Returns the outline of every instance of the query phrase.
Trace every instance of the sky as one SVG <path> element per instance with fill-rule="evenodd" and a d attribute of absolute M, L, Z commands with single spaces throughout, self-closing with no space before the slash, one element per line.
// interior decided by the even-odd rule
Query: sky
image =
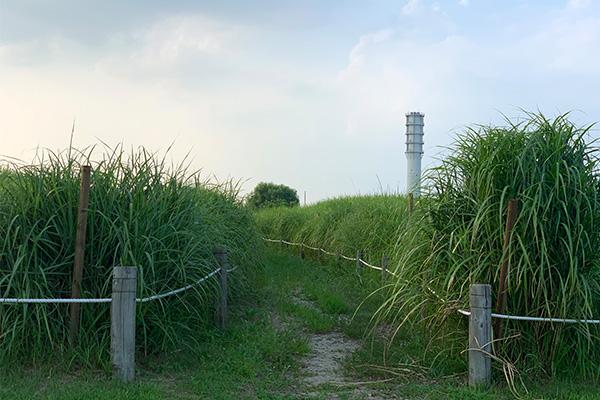
<path fill-rule="evenodd" d="M 241 181 L 247 195 L 260 181 L 286 185 L 296 189 L 303 204 L 346 195 L 406 192 L 405 114 L 416 110 L 425 114 L 425 150 L 423 169 L 435 165 L 461 129 L 478 124 L 499 125 L 524 117 L 523 110 L 544 113 L 548 118 L 571 111 L 570 120 L 580 127 L 600 120 L 600 2 L 589 0 L 538 1 L 443 0 L 327 0 L 180 1 L 136 0 L 0 0 L 0 155 L 32 162 L 38 147 L 56 151 L 68 148 L 74 123 L 73 146 L 79 148 L 124 145 L 126 149 L 142 146 L 153 152 L 166 152 L 176 164 L 186 159 L 207 178 Z M 600 137 L 600 130 L 593 128 L 591 138 Z"/>

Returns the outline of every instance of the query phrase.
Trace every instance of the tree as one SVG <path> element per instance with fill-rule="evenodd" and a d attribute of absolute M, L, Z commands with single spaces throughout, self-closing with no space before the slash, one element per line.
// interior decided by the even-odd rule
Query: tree
<path fill-rule="evenodd" d="M 247 204 L 250 208 L 255 209 L 284 206 L 291 207 L 300 205 L 300 202 L 296 190 L 284 185 L 277 185 L 273 183 L 260 182 L 250 194 L 247 199 Z"/>

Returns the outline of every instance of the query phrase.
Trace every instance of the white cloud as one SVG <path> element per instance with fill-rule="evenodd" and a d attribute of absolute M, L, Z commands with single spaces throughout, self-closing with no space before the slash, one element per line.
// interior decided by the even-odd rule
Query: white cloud
<path fill-rule="evenodd" d="M 225 43 L 231 34 L 231 32 L 211 21 L 201 17 L 171 17 L 157 23 L 148 31 L 138 34 L 143 43 L 143 48 L 139 53 L 135 53 L 131 58 L 137 58 L 147 64 L 171 64 L 187 54 L 215 54 L 222 50 Z"/>
<path fill-rule="evenodd" d="M 403 14 L 408 16 L 420 14 L 424 9 L 424 7 L 421 1 L 422 0 L 409 0 L 408 2 L 402 9 Z"/>
<path fill-rule="evenodd" d="M 591 3 L 591 0 L 569 0 L 567 4 L 568 4 L 569 7 L 574 8 L 584 8 L 588 7 Z"/>
<path fill-rule="evenodd" d="M 347 67 L 338 74 L 338 79 L 347 79 L 359 71 L 364 66 L 365 56 L 365 51 L 368 51 L 370 46 L 379 44 L 389 40 L 393 34 L 393 30 L 389 29 L 385 29 L 379 31 L 361 36 L 358 43 L 351 49 L 349 56 L 349 63 Z"/>
<path fill-rule="evenodd" d="M 460 0 L 459 3 L 459 5 L 464 7 L 469 5 L 469 0 Z"/>

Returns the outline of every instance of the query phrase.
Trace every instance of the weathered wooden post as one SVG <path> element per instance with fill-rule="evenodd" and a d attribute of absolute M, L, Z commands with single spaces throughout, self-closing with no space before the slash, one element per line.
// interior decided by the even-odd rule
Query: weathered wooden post
<path fill-rule="evenodd" d="M 135 313 L 136 305 L 137 277 L 137 267 L 115 267 L 113 270 L 113 285 L 111 311 L 111 346 L 113 377 L 128 382 L 133 380 L 135 372 L 135 329 L 136 317 Z"/>
<path fill-rule="evenodd" d="M 409 208 L 408 210 L 409 216 L 410 218 L 413 212 L 414 204 L 414 198 L 413 193 L 409 193 L 408 197 L 409 203 Z"/>
<path fill-rule="evenodd" d="M 382 286 L 385 286 L 387 278 L 387 271 L 389 264 L 389 258 L 385 256 L 383 256 L 382 259 Z"/>
<path fill-rule="evenodd" d="M 322 250 L 320 246 L 318 246 L 318 260 L 321 264 L 322 260 Z"/>
<path fill-rule="evenodd" d="M 506 309 L 506 292 L 508 285 L 508 266 L 510 257 L 511 237 L 514 226 L 516 222 L 518 206 L 518 199 L 510 199 L 508 204 L 503 247 L 503 257 L 501 266 L 498 290 L 497 305 L 496 309 L 498 314 L 504 314 Z M 494 328 L 495 338 L 500 338 L 503 336 L 504 326 L 504 320 L 500 319 L 495 320 Z"/>
<path fill-rule="evenodd" d="M 356 261 L 357 271 L 359 275 L 362 275 L 362 267 L 361 262 L 363 255 L 363 254 L 362 250 L 357 250 L 357 254 Z"/>
<path fill-rule="evenodd" d="M 491 379 L 491 360 L 488 354 L 491 354 L 491 339 L 492 335 L 491 320 L 491 285 L 487 284 L 473 284 L 470 290 L 470 299 L 469 338 L 468 359 L 469 357 L 469 386 L 474 387 L 489 384 Z"/>
<path fill-rule="evenodd" d="M 217 327 L 222 330 L 225 330 L 227 325 L 227 277 L 228 273 L 227 266 L 227 246 L 216 246 L 213 251 L 217 264 L 220 269 L 217 275 L 219 284 L 217 291 L 217 304 L 215 318 L 215 322 Z"/>
<path fill-rule="evenodd" d="M 78 221 L 76 235 L 76 242 L 73 269 L 72 284 L 72 299 L 77 299 L 81 298 L 81 285 L 83 273 L 83 267 L 87 222 L 90 186 L 90 177 L 91 167 L 86 165 L 81 167 L 81 177 L 80 194 L 78 212 Z M 80 303 L 70 303 L 70 319 L 69 336 L 71 345 L 75 346 L 77 342 L 78 333 L 80 322 Z"/>
<path fill-rule="evenodd" d="M 303 260 L 305 258 L 304 251 L 304 246 L 302 242 L 300 245 L 300 256 Z"/>
<path fill-rule="evenodd" d="M 283 237 L 281 234 L 279 244 L 279 250 L 282 251 L 283 247 Z"/>

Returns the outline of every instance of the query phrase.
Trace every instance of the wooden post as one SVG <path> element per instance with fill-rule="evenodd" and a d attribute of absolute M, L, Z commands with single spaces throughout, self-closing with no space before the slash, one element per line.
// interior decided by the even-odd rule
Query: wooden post
<path fill-rule="evenodd" d="M 301 243 L 300 248 L 300 256 L 303 260 L 305 258 L 304 251 L 304 247 L 303 243 Z"/>
<path fill-rule="evenodd" d="M 362 275 L 362 267 L 361 262 L 363 254 L 363 253 L 361 250 L 357 250 L 357 259 L 356 261 L 357 271 L 359 275 Z"/>
<path fill-rule="evenodd" d="M 227 246 L 216 246 L 213 251 L 217 264 L 220 269 L 219 273 L 217 274 L 219 285 L 217 289 L 217 304 L 215 318 L 215 322 L 217 327 L 222 330 L 225 330 L 227 326 L 227 277 L 228 273 L 227 266 Z"/>
<path fill-rule="evenodd" d="M 412 214 L 414 205 L 414 198 L 413 193 L 409 193 L 408 197 L 409 203 L 409 208 L 408 212 L 409 214 L 409 218 Z"/>
<path fill-rule="evenodd" d="M 508 267 L 510 256 L 510 241 L 512 232 L 516 221 L 518 205 L 518 199 L 511 199 L 508 204 L 507 215 L 504 238 L 503 249 L 503 258 L 500 271 L 500 275 L 498 288 L 497 307 L 496 309 L 498 314 L 504 314 L 506 309 L 506 292 L 508 283 L 507 279 L 508 275 Z M 504 319 L 498 319 L 495 321 L 494 328 L 495 338 L 500 338 L 503 336 L 504 324 Z"/>
<path fill-rule="evenodd" d="M 385 286 L 387 278 L 387 271 L 389 264 L 389 258 L 385 256 L 383 256 L 382 259 L 382 286 Z"/>
<path fill-rule="evenodd" d="M 279 246 L 279 250 L 282 251 L 283 247 L 283 236 L 280 236 Z"/>
<path fill-rule="evenodd" d="M 135 329 L 136 317 L 135 313 L 136 305 L 137 279 L 137 267 L 115 267 L 113 270 L 113 286 L 111 310 L 111 348 L 113 377 L 128 382 L 133 380 L 135 372 Z"/>
<path fill-rule="evenodd" d="M 321 264 L 322 260 L 322 250 L 320 246 L 318 246 L 318 260 Z"/>
<path fill-rule="evenodd" d="M 470 299 L 469 301 L 471 314 L 469 320 L 469 346 L 468 350 L 469 366 L 469 386 L 473 387 L 489 384 L 491 379 L 491 360 L 487 354 L 491 354 L 491 285 L 487 284 L 473 284 L 470 290 Z"/>
<path fill-rule="evenodd" d="M 81 285 L 83 273 L 83 265 L 87 224 L 87 218 L 89 201 L 90 181 L 90 176 L 91 166 L 82 166 L 81 173 L 81 179 L 80 194 L 78 212 L 78 222 L 76 236 L 76 243 L 73 268 L 72 285 L 72 299 L 77 299 L 81 298 Z M 75 346 L 77 342 L 78 333 L 80 321 L 80 303 L 70 303 L 70 317 L 69 336 L 71 345 Z"/>

